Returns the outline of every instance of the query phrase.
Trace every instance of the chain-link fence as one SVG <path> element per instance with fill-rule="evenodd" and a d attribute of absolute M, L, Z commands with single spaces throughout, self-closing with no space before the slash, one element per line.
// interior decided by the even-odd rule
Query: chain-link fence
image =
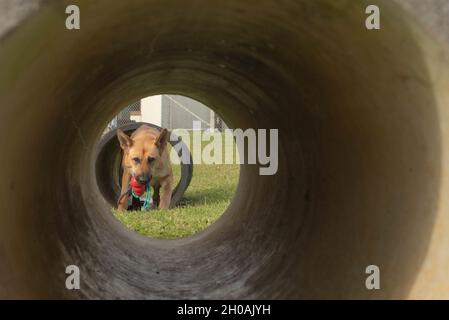
<path fill-rule="evenodd" d="M 138 122 L 140 121 L 141 111 L 141 102 L 140 100 L 123 109 L 120 113 L 115 116 L 107 126 L 103 134 L 103 135 L 109 132 L 110 131 L 127 124 L 134 122 Z"/>

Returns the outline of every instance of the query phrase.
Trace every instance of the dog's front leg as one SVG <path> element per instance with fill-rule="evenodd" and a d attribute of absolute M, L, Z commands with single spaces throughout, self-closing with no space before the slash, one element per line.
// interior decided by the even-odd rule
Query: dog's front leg
<path fill-rule="evenodd" d="M 154 192 L 152 197 L 153 201 L 153 205 L 156 207 L 159 207 L 160 201 L 160 185 L 154 185 L 153 188 Z"/>
<path fill-rule="evenodd" d="M 168 178 L 161 182 L 162 194 L 160 197 L 159 209 L 167 209 L 171 206 L 170 205 L 172 194 L 172 178 Z"/>
<path fill-rule="evenodd" d="M 128 170 L 124 169 L 122 177 L 121 190 L 120 196 L 121 198 L 119 201 L 118 206 L 118 210 L 121 210 L 126 211 L 128 208 L 128 196 L 123 196 L 128 190 L 128 188 L 131 176 Z"/>

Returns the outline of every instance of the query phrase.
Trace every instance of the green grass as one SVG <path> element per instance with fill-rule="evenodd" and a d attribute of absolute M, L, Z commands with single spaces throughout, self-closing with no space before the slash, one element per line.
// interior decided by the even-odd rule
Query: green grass
<path fill-rule="evenodd" d="M 223 212 L 227 207 L 232 199 L 238 182 L 239 169 L 239 165 L 235 164 L 227 165 L 214 165 L 194 164 L 192 181 L 181 202 L 177 207 L 169 210 L 155 210 L 145 211 L 123 212 L 117 210 L 113 210 L 113 215 L 130 229 L 145 236 L 164 239 L 173 239 L 192 235 L 204 229 L 214 222 Z M 173 165 L 175 181 L 178 181 L 180 173 L 180 165 Z"/>

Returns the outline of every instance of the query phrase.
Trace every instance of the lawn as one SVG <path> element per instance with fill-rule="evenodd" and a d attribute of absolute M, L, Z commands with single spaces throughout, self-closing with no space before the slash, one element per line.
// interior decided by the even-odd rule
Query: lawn
<path fill-rule="evenodd" d="M 229 204 L 235 192 L 238 182 L 239 168 L 239 164 L 227 164 L 217 165 L 195 164 L 194 167 L 192 180 L 180 204 L 175 208 L 168 210 L 155 210 L 145 211 L 123 212 L 113 210 L 113 215 L 130 229 L 143 235 L 154 238 L 171 239 L 190 236 L 204 229 L 212 223 L 222 214 Z M 179 179 L 180 171 L 180 165 L 173 165 L 175 180 Z"/>

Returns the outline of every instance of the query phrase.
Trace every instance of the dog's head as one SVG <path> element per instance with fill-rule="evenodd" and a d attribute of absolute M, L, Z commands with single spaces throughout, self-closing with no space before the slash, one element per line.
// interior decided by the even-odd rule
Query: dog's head
<path fill-rule="evenodd" d="M 152 174 L 152 170 L 160 161 L 162 153 L 166 147 L 169 135 L 168 130 L 164 128 L 155 139 L 141 138 L 137 139 L 133 139 L 124 133 L 121 129 L 117 129 L 117 135 L 120 145 L 124 152 L 123 165 L 127 167 L 138 182 L 144 184 L 150 181 Z"/>

